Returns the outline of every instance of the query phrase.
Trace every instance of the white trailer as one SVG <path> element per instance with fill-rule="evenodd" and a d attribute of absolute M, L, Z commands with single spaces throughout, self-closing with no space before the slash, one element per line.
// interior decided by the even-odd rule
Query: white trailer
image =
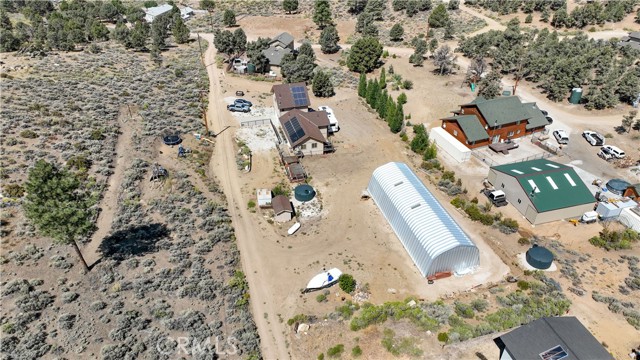
<path fill-rule="evenodd" d="M 339 131 L 340 129 L 338 121 L 333 111 L 330 107 L 326 106 L 319 106 L 318 109 L 320 111 L 324 111 L 328 114 L 328 118 L 330 122 L 330 124 L 328 130 L 329 133 L 334 133 Z"/>

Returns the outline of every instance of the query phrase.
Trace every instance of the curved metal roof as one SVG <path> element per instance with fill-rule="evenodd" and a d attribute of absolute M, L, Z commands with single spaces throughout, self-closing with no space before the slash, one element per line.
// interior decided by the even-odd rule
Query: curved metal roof
<path fill-rule="evenodd" d="M 391 162 L 381 166 L 374 171 L 368 187 L 368 191 L 387 219 L 423 275 L 428 276 L 440 271 L 447 271 L 464 272 L 479 264 L 479 253 L 477 247 L 406 164 L 402 163 Z"/>

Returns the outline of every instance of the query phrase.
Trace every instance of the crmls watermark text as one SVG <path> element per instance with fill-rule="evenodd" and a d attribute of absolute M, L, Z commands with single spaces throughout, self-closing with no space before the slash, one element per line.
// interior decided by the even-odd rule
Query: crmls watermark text
<path fill-rule="evenodd" d="M 167 355 L 194 355 L 215 353 L 217 355 L 235 355 L 238 351 L 236 338 L 232 336 L 223 341 L 220 340 L 218 336 L 214 338 L 207 338 L 201 341 L 192 337 L 167 337 L 159 339 L 156 344 L 156 349 L 160 354 Z"/>

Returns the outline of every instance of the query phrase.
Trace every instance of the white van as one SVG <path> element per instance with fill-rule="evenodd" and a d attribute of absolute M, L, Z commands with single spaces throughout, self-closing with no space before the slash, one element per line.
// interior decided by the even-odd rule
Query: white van
<path fill-rule="evenodd" d="M 620 159 L 624 158 L 626 155 L 624 151 L 619 148 L 615 146 L 609 145 L 605 145 L 601 148 L 602 152 L 610 154 L 613 157 Z"/>

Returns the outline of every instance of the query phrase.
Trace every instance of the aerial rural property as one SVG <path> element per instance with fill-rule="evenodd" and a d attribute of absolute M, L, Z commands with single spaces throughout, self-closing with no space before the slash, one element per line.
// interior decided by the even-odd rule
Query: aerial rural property
<path fill-rule="evenodd" d="M 3 359 L 442 359 L 561 360 L 640 359 L 640 4 L 639 0 L 356 0 L 262 1 L 0 0 L 0 353 Z"/>

